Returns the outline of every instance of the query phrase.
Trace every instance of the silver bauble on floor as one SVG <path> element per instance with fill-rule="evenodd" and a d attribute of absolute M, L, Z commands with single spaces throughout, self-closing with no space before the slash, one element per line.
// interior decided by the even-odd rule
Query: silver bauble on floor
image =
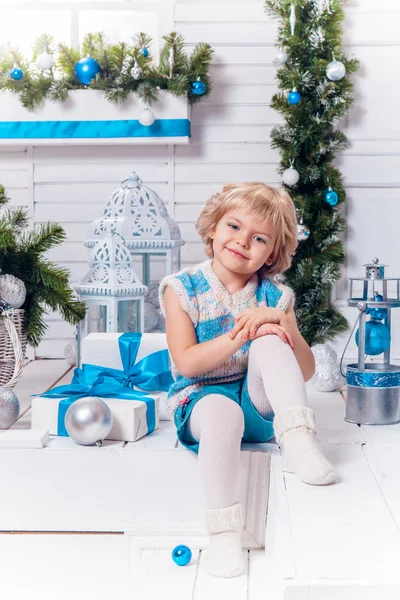
<path fill-rule="evenodd" d="M 65 428 L 71 438 L 80 445 L 92 445 L 97 442 L 105 439 L 109 434 L 112 428 L 113 420 L 112 412 L 105 402 L 99 398 L 95 397 L 85 397 L 74 402 L 68 409 L 65 416 Z"/>
<path fill-rule="evenodd" d="M 20 411 L 20 406 L 19 401 L 16 395 L 13 391 L 9 389 L 4 387 L 0 387 L 0 429 L 8 429 L 12 425 L 13 425 L 18 418 Z"/>

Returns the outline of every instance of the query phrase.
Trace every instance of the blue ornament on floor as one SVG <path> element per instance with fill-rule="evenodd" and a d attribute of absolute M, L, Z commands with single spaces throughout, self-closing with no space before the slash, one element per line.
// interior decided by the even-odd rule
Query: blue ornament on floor
<path fill-rule="evenodd" d="M 185 545 L 178 545 L 173 549 L 172 554 L 172 558 L 175 563 L 179 566 L 185 566 L 191 561 L 192 555 L 190 548 Z"/>
<path fill-rule="evenodd" d="M 289 93 L 287 98 L 289 104 L 294 105 L 298 104 L 300 102 L 301 98 L 300 94 L 297 92 L 296 88 L 292 88 L 294 89 Z"/>
<path fill-rule="evenodd" d="M 325 194 L 325 201 L 331 206 L 335 206 L 338 202 L 338 194 L 330 187 L 329 187 Z"/>
<path fill-rule="evenodd" d="M 196 81 L 192 83 L 192 91 L 195 95 L 199 95 L 199 96 L 203 95 L 206 90 L 206 85 L 200 79 L 200 77 L 198 77 Z"/>
<path fill-rule="evenodd" d="M 148 57 L 149 53 L 148 49 L 145 47 L 143 47 L 142 50 L 142 54 L 144 57 Z"/>
<path fill-rule="evenodd" d="M 391 338 L 389 329 L 384 323 L 372 320 L 366 323 L 365 328 L 365 353 L 368 355 L 377 355 L 386 351 L 389 347 Z M 359 344 L 359 329 L 358 329 L 355 336 L 357 347 Z"/>
<path fill-rule="evenodd" d="M 18 67 L 14 67 L 10 72 L 10 77 L 16 81 L 21 80 L 24 74 L 22 69 Z"/>
<path fill-rule="evenodd" d="M 75 66 L 75 74 L 79 82 L 85 85 L 89 85 L 91 81 L 101 70 L 99 65 L 96 60 L 90 57 L 80 59 Z"/>

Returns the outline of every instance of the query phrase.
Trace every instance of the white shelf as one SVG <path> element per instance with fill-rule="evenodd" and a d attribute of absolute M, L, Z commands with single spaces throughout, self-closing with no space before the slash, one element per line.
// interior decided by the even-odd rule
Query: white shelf
<path fill-rule="evenodd" d="M 190 139 L 190 106 L 186 96 L 176 97 L 165 91 L 159 91 L 158 99 L 151 107 L 157 119 L 151 127 L 141 126 L 136 119 L 144 107 L 143 102 L 133 95 L 125 102 L 116 104 L 108 101 L 99 90 L 73 90 L 65 103 L 46 101 L 36 111 L 30 111 L 22 106 L 18 95 L 10 91 L 0 91 L 0 145 L 31 145 L 128 144 L 188 144 Z"/>

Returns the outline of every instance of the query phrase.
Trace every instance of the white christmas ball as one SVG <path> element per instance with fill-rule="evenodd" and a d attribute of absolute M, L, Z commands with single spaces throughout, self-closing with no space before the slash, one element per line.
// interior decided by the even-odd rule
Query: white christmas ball
<path fill-rule="evenodd" d="M 346 71 L 345 72 L 345 67 L 343 63 L 339 61 L 334 60 L 327 65 L 326 73 L 329 80 L 334 81 L 338 81 L 342 79 L 345 75 Z"/>
<path fill-rule="evenodd" d="M 36 61 L 36 64 L 40 70 L 47 70 L 52 68 L 54 64 L 54 63 L 53 59 L 51 55 L 45 52 L 40 54 L 39 54 Z"/>
<path fill-rule="evenodd" d="M 286 63 L 288 58 L 288 57 L 287 53 L 282 50 L 279 50 L 277 54 L 273 60 L 273 63 L 278 66 L 280 66 Z"/>
<path fill-rule="evenodd" d="M 316 344 L 311 347 L 315 360 L 315 373 L 311 380 L 312 383 L 315 389 L 319 391 L 328 392 L 337 390 L 345 384 L 345 378 L 341 375 L 336 352 L 329 344 Z"/>
<path fill-rule="evenodd" d="M 290 167 L 283 172 L 282 179 L 285 184 L 289 186 L 293 186 L 296 185 L 299 180 L 299 174 L 297 170 L 292 167 Z"/>
<path fill-rule="evenodd" d="M 18 398 L 12 390 L 4 387 L 0 387 L 0 429 L 8 429 L 12 425 L 13 425 L 18 418 L 20 411 L 20 406 Z"/>
<path fill-rule="evenodd" d="M 23 281 L 16 277 L 10 274 L 6 274 L 4 275 L 0 275 L 0 299 L 1 299 L 15 308 L 18 309 L 24 304 L 26 297 L 27 290 L 25 285 Z"/>
<path fill-rule="evenodd" d="M 139 114 L 138 119 L 139 123 L 144 126 L 150 126 L 154 123 L 155 119 L 154 112 L 153 114 L 152 110 L 147 107 Z"/>
<path fill-rule="evenodd" d="M 113 417 L 111 410 L 105 402 L 100 397 L 84 397 L 71 404 L 65 415 L 65 428 L 70 437 L 79 444 L 84 445 L 91 445 L 106 438 L 112 429 Z"/>

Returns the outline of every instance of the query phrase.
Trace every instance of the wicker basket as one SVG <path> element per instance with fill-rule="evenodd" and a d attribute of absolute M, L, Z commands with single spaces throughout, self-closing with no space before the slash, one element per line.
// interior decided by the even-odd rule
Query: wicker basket
<path fill-rule="evenodd" d="M 11 309 L 0 314 L 0 386 L 12 389 L 20 378 L 22 373 L 23 361 L 27 343 L 26 337 L 22 332 L 22 328 L 24 316 L 24 310 L 18 309 Z"/>

